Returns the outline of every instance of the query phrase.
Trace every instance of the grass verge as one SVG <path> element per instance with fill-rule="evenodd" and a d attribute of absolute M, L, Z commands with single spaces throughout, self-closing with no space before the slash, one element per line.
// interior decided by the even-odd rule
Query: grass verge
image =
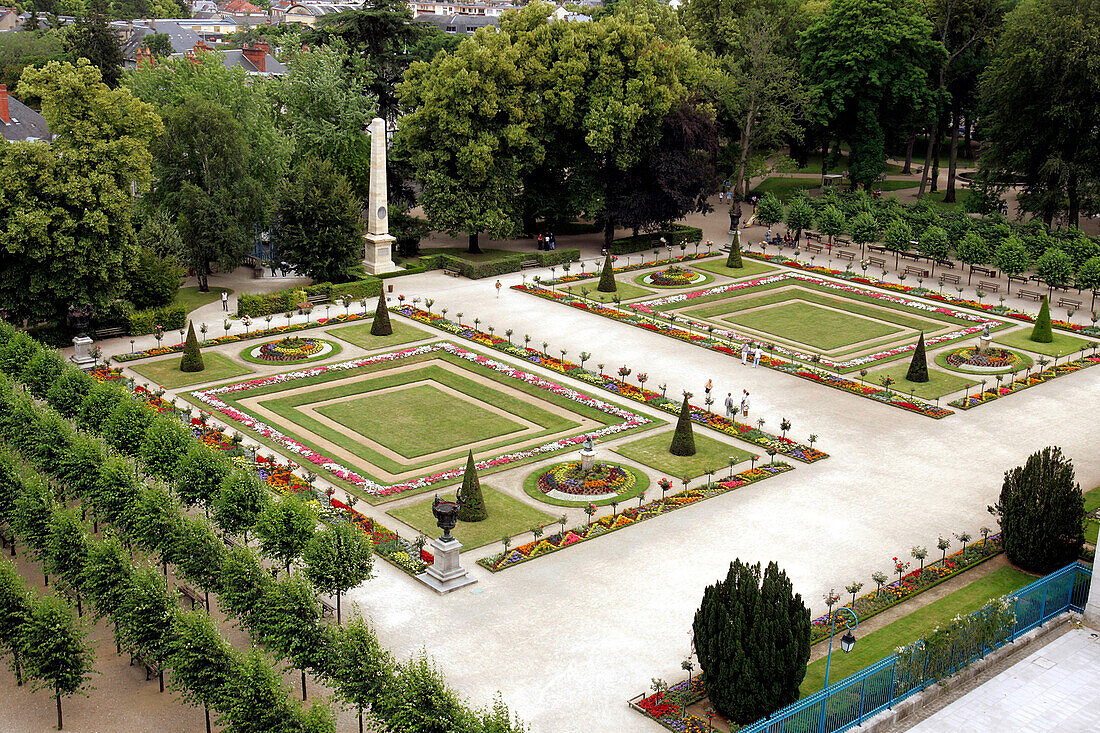
<path fill-rule="evenodd" d="M 480 522 L 459 522 L 452 533 L 463 545 L 466 551 L 500 541 L 504 535 L 511 537 L 529 532 L 537 526 L 546 526 L 557 521 L 557 517 L 551 515 L 483 484 L 482 492 L 488 515 L 487 519 Z M 441 534 L 432 512 L 432 500 L 427 499 L 401 508 L 392 510 L 387 513 L 422 533 L 430 537 Z M 442 497 L 454 501 L 454 493 Z"/>
<path fill-rule="evenodd" d="M 183 357 L 177 356 L 128 367 L 136 373 L 162 387 L 170 389 L 219 381 L 253 373 L 253 369 L 235 362 L 221 354 L 213 352 L 203 352 L 202 356 L 206 368 L 200 372 L 183 372 L 178 368 Z"/>
<path fill-rule="evenodd" d="M 367 350 L 379 349 L 431 338 L 435 335 L 398 320 L 391 318 L 392 334 L 387 336 L 376 336 L 371 334 L 372 321 L 337 328 L 327 329 L 324 333 Z"/>
<path fill-rule="evenodd" d="M 911 389 L 913 395 L 927 399 L 933 399 L 962 390 L 966 387 L 975 385 L 976 381 L 960 376 L 932 369 L 928 370 L 929 381 L 922 383 L 911 382 L 905 379 L 909 366 L 908 362 L 869 373 L 866 379 L 868 383 L 880 385 L 883 377 L 888 376 L 895 380 L 890 389 L 901 394 L 909 395 Z"/>
<path fill-rule="evenodd" d="M 685 476 L 692 478 L 704 475 L 710 470 L 714 470 L 719 478 L 728 470 L 731 457 L 738 463 L 749 460 L 754 454 L 697 432 L 694 436 L 697 453 L 692 456 L 676 456 L 669 453 L 672 437 L 671 431 L 654 435 L 616 447 L 614 451 L 630 459 L 659 470 L 674 481 Z"/>
<path fill-rule="evenodd" d="M 1074 337 L 1056 330 L 1053 334 L 1053 341 L 1049 343 L 1034 342 L 1029 338 L 1033 328 L 1029 327 L 998 335 L 993 341 L 1003 345 L 1049 356 L 1061 356 L 1080 351 L 1085 346 L 1092 342 L 1080 338 Z"/>

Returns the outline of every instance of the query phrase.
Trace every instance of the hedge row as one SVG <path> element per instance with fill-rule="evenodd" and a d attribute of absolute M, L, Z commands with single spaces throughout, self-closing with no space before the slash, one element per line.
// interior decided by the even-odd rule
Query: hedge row
<path fill-rule="evenodd" d="M 304 287 L 289 288 L 268 293 L 242 294 L 237 299 L 237 315 L 256 317 L 272 314 L 279 314 L 294 310 L 311 295 L 325 295 L 331 300 L 344 296 L 357 300 L 365 298 L 376 297 L 382 290 L 381 280 L 377 277 L 369 276 L 361 280 L 341 284 L 321 283 Z"/>
<path fill-rule="evenodd" d="M 521 271 L 523 261 L 536 260 L 540 266 L 549 266 L 578 261 L 580 257 L 580 249 L 562 249 L 550 251 L 520 252 L 493 260 L 484 262 L 473 262 L 450 254 L 423 255 L 420 260 L 426 269 L 434 269 L 451 268 L 457 270 L 462 276 L 472 279 L 479 279 L 498 276 L 504 274 Z"/>
<path fill-rule="evenodd" d="M 187 312 L 185 306 L 172 305 L 157 308 L 136 311 L 128 315 L 127 329 L 128 333 L 135 336 L 153 333 L 155 326 L 159 326 L 166 331 L 179 330 L 186 328 L 187 320 Z"/>
<path fill-rule="evenodd" d="M 661 246 L 660 239 L 665 238 L 667 244 L 677 245 L 702 241 L 703 232 L 700 228 L 677 224 L 673 224 L 669 229 L 628 237 L 613 240 L 610 250 L 613 255 L 623 255 L 651 249 L 655 246 Z"/>

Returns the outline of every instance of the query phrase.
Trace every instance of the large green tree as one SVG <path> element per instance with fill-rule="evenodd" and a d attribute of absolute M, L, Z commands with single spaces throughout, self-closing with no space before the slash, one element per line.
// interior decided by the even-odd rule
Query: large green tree
<path fill-rule="evenodd" d="M 124 60 L 119 38 L 109 26 L 109 15 L 106 2 L 102 0 L 91 0 L 88 11 L 67 29 L 63 36 L 65 50 L 71 61 L 76 62 L 85 58 L 101 72 L 103 82 L 112 89 L 118 87 L 122 74 L 122 67 Z"/>
<path fill-rule="evenodd" d="M 369 579 L 373 561 L 372 539 L 355 524 L 338 520 L 314 535 L 304 550 L 307 576 L 321 592 L 335 594 L 337 601 L 337 621 L 341 621 L 341 597 L 342 593 Z"/>
<path fill-rule="evenodd" d="M 85 689 L 93 672 L 94 654 L 87 640 L 87 629 L 76 619 L 67 603 L 56 596 L 45 596 L 32 604 L 30 617 L 21 630 L 20 635 L 24 650 L 26 671 L 36 689 L 50 689 L 56 700 L 58 730 L 63 729 L 62 699 Z"/>

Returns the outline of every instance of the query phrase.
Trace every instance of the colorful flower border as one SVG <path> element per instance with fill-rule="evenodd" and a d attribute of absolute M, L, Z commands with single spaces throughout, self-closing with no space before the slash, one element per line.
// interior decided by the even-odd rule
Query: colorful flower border
<path fill-rule="evenodd" d="M 597 374 L 572 362 L 558 359 L 530 348 L 517 345 L 488 333 L 455 323 L 447 319 L 410 306 L 400 306 L 393 311 L 421 323 L 469 340 L 479 345 L 491 348 L 577 379 L 625 398 L 648 404 L 673 414 L 679 414 L 680 402 L 671 400 L 653 391 L 621 382 L 608 375 Z M 772 449 L 788 457 L 808 463 L 827 458 L 828 454 L 785 437 L 777 436 L 695 406 L 690 406 L 690 417 L 695 422 L 731 436 L 739 438 L 768 450 Z"/>
<path fill-rule="evenodd" d="M 695 260 L 700 260 L 715 256 L 714 252 L 687 255 L 677 258 L 668 258 L 646 262 L 643 257 L 642 263 L 611 268 L 614 274 L 630 272 L 665 265 L 673 265 Z M 599 277 L 601 273 L 601 266 L 597 266 L 596 271 L 564 275 L 554 279 L 539 279 L 542 284 L 550 286 L 575 282 Z M 639 253 L 629 253 L 631 254 L 612 255 L 613 263 L 620 258 L 628 258 Z"/>
<path fill-rule="evenodd" d="M 954 411 L 914 398 L 907 398 L 903 395 L 854 381 L 824 370 L 780 359 L 769 354 L 763 354 L 761 365 L 821 384 L 932 418 L 939 419 L 951 415 Z M 740 350 L 720 340 L 631 312 L 626 312 L 589 301 L 583 300 L 561 291 L 519 285 L 512 288 L 540 297 L 551 300 L 631 325 L 735 357 L 740 359 Z"/>
<path fill-rule="evenodd" d="M 967 410 L 1065 375 L 1100 364 L 1100 355 L 1095 354 L 1067 362 L 1030 375 L 1021 380 L 1014 379 L 1006 386 L 997 385 L 973 394 L 968 394 L 949 403 L 952 407 Z M 995 381 L 997 374 L 991 374 L 988 381 Z M 972 378 L 975 373 L 968 373 Z"/>
<path fill-rule="evenodd" d="M 285 449 L 322 468 L 371 496 L 384 497 L 423 489 L 438 483 L 460 478 L 465 468 L 460 466 L 418 478 L 389 485 L 380 484 L 315 451 L 276 429 L 225 403 L 218 395 L 242 392 L 273 384 L 280 384 L 325 374 L 392 362 L 441 351 L 490 369 L 497 373 L 558 395 L 577 403 L 615 417 L 622 421 L 584 434 L 550 442 L 524 450 L 505 454 L 477 462 L 476 467 L 480 470 L 496 467 L 572 447 L 583 441 L 586 435 L 605 437 L 651 423 L 649 418 L 549 381 L 447 342 L 439 342 L 338 363 L 247 380 L 233 384 L 191 392 L 194 397 L 229 420 L 248 428 Z"/>
<path fill-rule="evenodd" d="M 781 462 L 758 467 L 735 474 L 732 479 L 712 483 L 702 487 L 687 489 L 660 499 L 596 519 L 590 523 L 524 544 L 501 553 L 478 560 L 478 564 L 493 572 L 499 572 L 514 566 L 577 544 L 731 491 L 794 469 L 790 465 Z"/>

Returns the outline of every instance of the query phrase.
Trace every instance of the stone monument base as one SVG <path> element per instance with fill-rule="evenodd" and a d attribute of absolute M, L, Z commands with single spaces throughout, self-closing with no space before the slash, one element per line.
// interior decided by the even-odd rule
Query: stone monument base
<path fill-rule="evenodd" d="M 447 540 L 435 539 L 430 542 L 430 547 L 435 559 L 433 564 L 424 572 L 414 577 L 432 588 L 438 593 L 445 594 L 477 582 L 476 578 L 469 576 L 467 570 L 461 567 L 459 563 L 459 555 L 462 545 L 457 539 L 451 538 Z"/>
<path fill-rule="evenodd" d="M 388 234 L 377 235 L 373 234 L 365 234 L 364 239 L 365 247 L 363 265 L 367 274 L 374 275 L 396 271 L 399 269 L 392 260 L 392 244 L 396 239 Z"/>
<path fill-rule="evenodd" d="M 989 351 L 992 340 L 990 336 L 983 336 L 979 336 L 979 351 L 981 354 L 985 354 Z"/>
<path fill-rule="evenodd" d="M 593 470 L 595 463 L 594 459 L 595 457 L 595 451 L 580 450 L 580 454 L 581 458 L 580 465 L 581 472 L 589 472 Z"/>
<path fill-rule="evenodd" d="M 94 340 L 84 334 L 73 338 L 74 350 L 74 355 L 70 358 L 78 367 L 85 371 L 89 371 L 93 369 L 96 363 L 96 359 L 89 354 L 90 350 Z"/>

